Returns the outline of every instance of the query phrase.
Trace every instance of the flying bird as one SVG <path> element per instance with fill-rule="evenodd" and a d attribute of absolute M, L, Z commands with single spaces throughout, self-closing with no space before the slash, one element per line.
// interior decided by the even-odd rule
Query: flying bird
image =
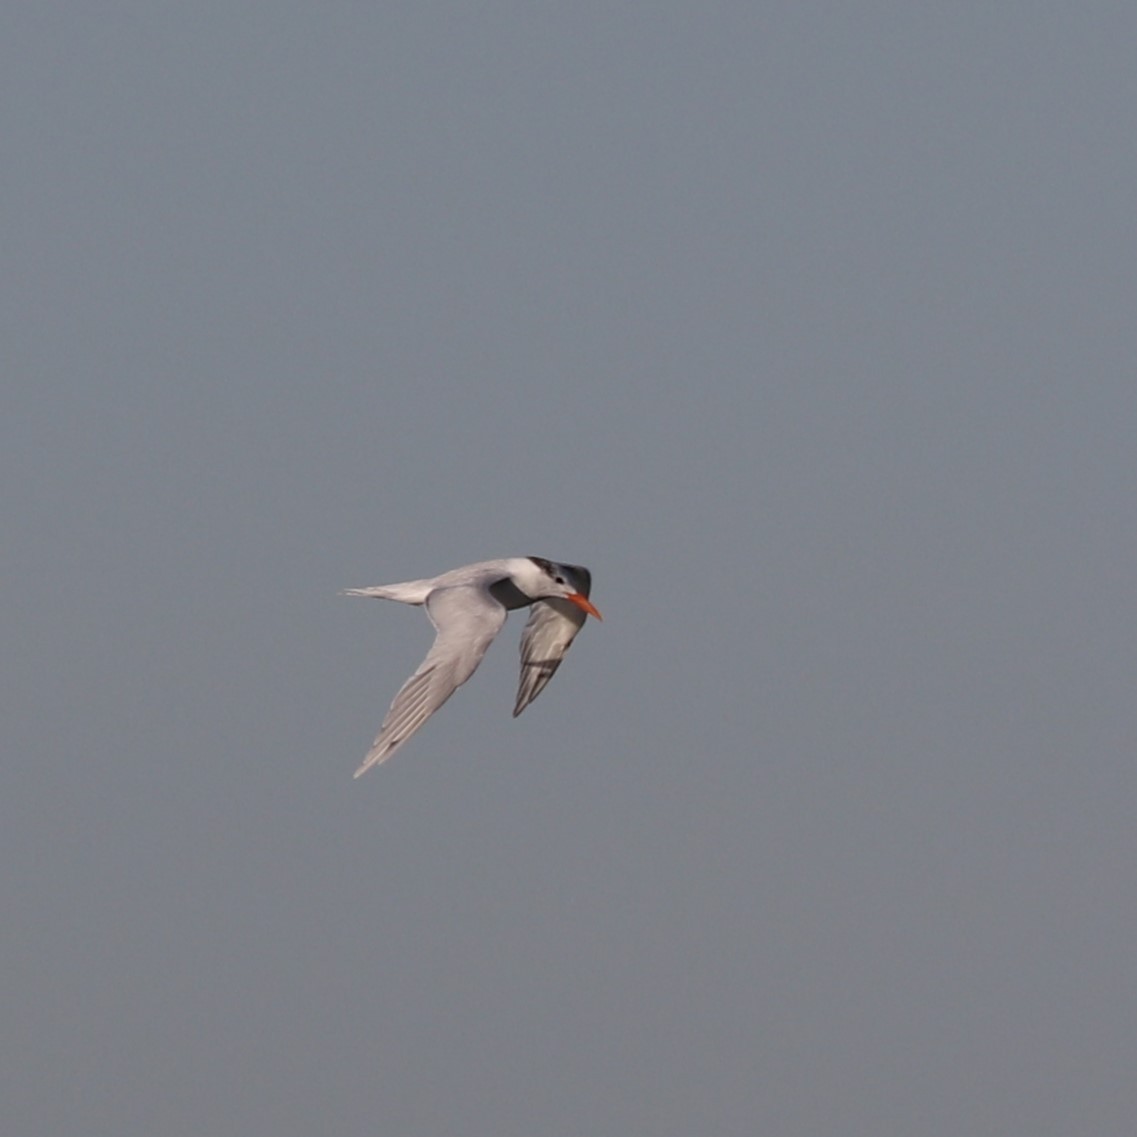
<path fill-rule="evenodd" d="M 389 759 L 476 670 L 489 646 L 504 625 L 508 611 L 529 606 L 532 612 L 522 635 L 520 682 L 513 715 L 518 716 L 549 682 L 588 615 L 603 619 L 589 599 L 592 574 L 582 566 L 556 563 L 538 556 L 492 560 L 460 567 L 433 578 L 343 591 L 343 595 L 384 598 L 424 607 L 438 634 L 421 665 L 399 690 L 366 757 L 354 777 Z"/>

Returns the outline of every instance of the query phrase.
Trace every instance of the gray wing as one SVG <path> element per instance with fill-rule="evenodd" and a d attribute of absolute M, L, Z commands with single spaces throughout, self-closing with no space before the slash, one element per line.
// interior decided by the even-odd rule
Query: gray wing
<path fill-rule="evenodd" d="M 506 609 L 480 587 L 463 586 L 433 590 L 425 601 L 426 611 L 437 629 L 435 641 L 421 665 L 398 692 L 366 757 L 354 776 L 358 777 L 371 767 L 390 758 L 459 687 L 470 678 L 503 625 L 507 615 Z"/>
<path fill-rule="evenodd" d="M 547 598 L 533 604 L 521 641 L 521 666 L 519 687 L 513 717 L 518 716 L 541 692 L 555 673 L 572 642 L 587 618 L 586 613 L 571 602 L 557 598 Z"/>

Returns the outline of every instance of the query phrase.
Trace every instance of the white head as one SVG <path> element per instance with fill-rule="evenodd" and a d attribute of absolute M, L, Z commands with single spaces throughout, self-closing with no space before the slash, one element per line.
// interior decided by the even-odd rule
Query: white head
<path fill-rule="evenodd" d="M 518 558 L 515 580 L 520 589 L 535 600 L 552 597 L 566 599 L 588 614 L 602 620 L 601 614 L 588 599 L 591 587 L 591 575 L 588 569 L 582 566 L 557 563 L 541 557 Z"/>

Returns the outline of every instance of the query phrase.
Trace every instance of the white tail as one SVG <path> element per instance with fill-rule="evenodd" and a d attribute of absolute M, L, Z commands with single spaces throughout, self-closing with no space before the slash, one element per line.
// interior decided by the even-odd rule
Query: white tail
<path fill-rule="evenodd" d="M 389 599 L 413 605 L 420 605 L 424 603 L 433 586 L 433 581 L 422 580 L 379 586 L 345 589 L 341 591 L 340 595 Z"/>

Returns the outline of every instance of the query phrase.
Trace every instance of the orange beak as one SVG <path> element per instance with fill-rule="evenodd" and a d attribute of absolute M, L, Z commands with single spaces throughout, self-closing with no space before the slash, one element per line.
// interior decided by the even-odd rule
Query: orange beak
<path fill-rule="evenodd" d="M 582 594 L 578 593 L 573 593 L 566 596 L 565 598 L 576 605 L 588 614 L 602 621 L 603 617 L 597 608 L 591 603 L 589 599 Z"/>

